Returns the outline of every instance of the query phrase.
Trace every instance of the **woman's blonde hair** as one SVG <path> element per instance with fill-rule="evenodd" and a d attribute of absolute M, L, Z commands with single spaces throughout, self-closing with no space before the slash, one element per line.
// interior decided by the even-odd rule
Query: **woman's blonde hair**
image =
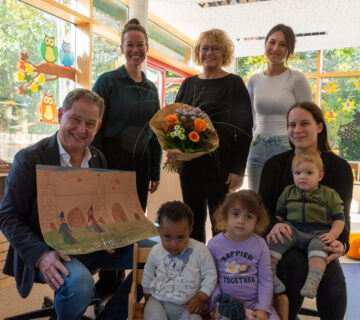
<path fill-rule="evenodd" d="M 256 216 L 256 220 L 255 233 L 260 235 L 265 232 L 269 223 L 269 219 L 268 214 L 264 206 L 262 199 L 259 194 L 252 190 L 240 190 L 240 191 L 228 194 L 223 202 L 216 211 L 213 218 L 215 225 L 215 229 L 218 231 L 225 231 L 227 224 L 229 211 L 235 204 L 239 204 L 243 208 Z"/>
<path fill-rule="evenodd" d="M 234 57 L 234 44 L 225 31 L 218 29 L 213 29 L 206 31 L 202 32 L 197 40 L 194 52 L 194 61 L 197 65 L 201 65 L 199 54 L 200 54 L 200 46 L 202 42 L 206 39 L 211 41 L 220 46 L 222 53 L 222 66 L 229 66 L 232 61 Z"/>

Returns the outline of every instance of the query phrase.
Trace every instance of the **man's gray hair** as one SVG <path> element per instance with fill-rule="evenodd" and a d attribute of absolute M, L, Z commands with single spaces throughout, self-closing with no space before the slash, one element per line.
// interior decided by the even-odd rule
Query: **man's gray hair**
<path fill-rule="evenodd" d="M 69 92 L 66 96 L 63 102 L 63 107 L 62 105 L 63 112 L 65 112 L 69 110 L 74 102 L 81 99 L 85 99 L 86 100 L 92 104 L 96 105 L 99 109 L 99 112 L 100 120 L 102 119 L 104 112 L 105 104 L 104 106 L 104 101 L 98 94 L 87 89 L 82 88 L 78 88 Z"/>

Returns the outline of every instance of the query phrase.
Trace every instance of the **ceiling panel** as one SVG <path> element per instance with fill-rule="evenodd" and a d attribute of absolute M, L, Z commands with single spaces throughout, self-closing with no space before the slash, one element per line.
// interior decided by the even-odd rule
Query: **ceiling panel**
<path fill-rule="evenodd" d="M 235 45 L 235 56 L 242 56 L 264 54 L 264 40 L 243 41 L 243 38 L 265 36 L 269 29 L 279 23 L 290 25 L 296 33 L 327 32 L 327 35 L 303 37 L 297 38 L 296 51 L 304 51 L 318 49 L 339 48 L 360 45 L 360 0 L 274 0 L 244 3 L 237 4 L 235 0 L 229 0 L 231 5 L 203 8 L 198 4 L 206 1 L 192 0 L 149 0 L 149 11 L 157 16 L 195 41 L 201 32 L 213 28 L 219 28 L 225 30 L 232 39 Z"/>

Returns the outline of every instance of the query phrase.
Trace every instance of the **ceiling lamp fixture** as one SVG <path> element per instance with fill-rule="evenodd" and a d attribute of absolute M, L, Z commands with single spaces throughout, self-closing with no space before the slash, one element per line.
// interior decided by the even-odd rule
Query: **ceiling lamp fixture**
<path fill-rule="evenodd" d="M 270 0 L 225 0 L 221 1 L 212 1 L 198 2 L 198 5 L 202 8 L 206 8 L 223 6 L 232 5 L 243 4 L 257 2 L 272 1 Z"/>

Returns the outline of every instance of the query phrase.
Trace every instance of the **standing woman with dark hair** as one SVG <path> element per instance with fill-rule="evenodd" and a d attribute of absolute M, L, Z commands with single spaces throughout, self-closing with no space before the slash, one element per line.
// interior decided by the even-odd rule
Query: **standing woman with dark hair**
<path fill-rule="evenodd" d="M 224 31 L 217 29 L 202 32 L 196 44 L 194 58 L 195 62 L 203 67 L 203 72 L 198 75 L 185 79 L 180 88 L 175 101 L 202 108 L 201 109 L 208 114 L 218 134 L 220 142 L 217 150 L 211 154 L 207 154 L 188 162 L 183 162 L 180 171 L 180 178 L 183 200 L 193 210 L 195 223 L 191 237 L 205 243 L 205 225 L 208 209 L 211 219 L 215 210 L 222 202 L 226 193 L 241 187 L 243 180 L 252 134 L 252 118 L 250 98 L 242 79 L 237 75 L 226 72 L 223 68 L 232 62 L 234 49 L 233 43 Z"/>
<path fill-rule="evenodd" d="M 146 58 L 149 46 L 147 32 L 137 19 L 132 19 L 123 27 L 120 50 L 125 57 L 125 64 L 118 69 L 102 74 L 97 80 L 92 90 L 99 94 L 105 101 L 105 110 L 101 126 L 92 144 L 102 151 L 105 156 L 108 169 L 136 171 L 136 182 L 138 198 L 144 211 L 146 210 L 148 192 L 154 193 L 158 188 L 160 177 L 161 149 L 156 137 L 147 124 L 154 114 L 159 110 L 160 106 L 157 89 L 153 83 L 149 81 L 141 70 L 142 65 Z M 97 295 L 103 298 L 115 291 L 124 276 L 124 272 L 101 270 L 99 280 L 96 284 Z"/>
<path fill-rule="evenodd" d="M 265 39 L 265 53 L 267 60 L 267 68 L 264 72 L 254 75 L 248 80 L 247 85 L 252 104 L 255 123 L 255 131 L 248 158 L 247 165 L 247 170 L 249 182 L 249 188 L 253 190 L 258 191 L 261 173 L 264 163 L 272 156 L 290 149 L 287 133 L 285 117 L 289 109 L 294 103 L 304 101 L 312 101 L 311 87 L 303 74 L 298 71 L 289 69 L 286 65 L 288 58 L 294 53 L 295 45 L 295 35 L 291 27 L 279 23 L 270 30 Z"/>
<path fill-rule="evenodd" d="M 102 125 L 95 138 L 93 144 L 104 153 L 109 169 L 136 171 L 137 192 L 142 208 L 146 211 L 148 192 L 154 193 L 158 188 L 160 176 L 161 148 L 156 137 L 150 129 L 147 123 L 160 108 L 158 93 L 154 84 L 148 80 L 141 70 L 142 65 L 146 58 L 149 46 L 147 32 L 137 19 L 132 19 L 125 26 L 122 32 L 120 51 L 125 55 L 125 64 L 116 70 L 105 73 L 98 78 L 93 88 L 105 101 L 105 110 Z"/>
<path fill-rule="evenodd" d="M 324 248 L 328 253 L 327 266 L 317 292 L 317 308 L 322 320 L 343 320 L 346 309 L 346 288 L 345 279 L 338 258 L 349 250 L 350 218 L 350 207 L 352 199 L 353 183 L 352 171 L 350 165 L 343 159 L 331 152 L 328 141 L 326 124 L 320 108 L 312 102 L 304 102 L 296 104 L 289 109 L 287 117 L 288 136 L 291 144 L 292 150 L 274 156 L 267 160 L 262 171 L 259 192 L 268 211 L 273 226 L 267 237 L 276 242 L 283 242 L 283 237 L 291 239 L 291 228 L 287 224 L 276 221 L 275 216 L 276 203 L 285 187 L 294 183 L 291 166 L 294 155 L 304 152 L 320 154 L 324 167 L 324 175 L 321 184 L 334 189 L 339 195 L 344 204 L 345 226 L 339 238 Z M 277 274 L 286 286 L 286 293 L 289 298 L 289 319 L 294 320 L 303 301 L 300 291 L 304 284 L 308 273 L 307 254 L 303 250 L 296 248 L 291 248 L 284 255 L 277 268 Z M 307 193 L 303 193 L 304 201 L 306 201 Z"/>

